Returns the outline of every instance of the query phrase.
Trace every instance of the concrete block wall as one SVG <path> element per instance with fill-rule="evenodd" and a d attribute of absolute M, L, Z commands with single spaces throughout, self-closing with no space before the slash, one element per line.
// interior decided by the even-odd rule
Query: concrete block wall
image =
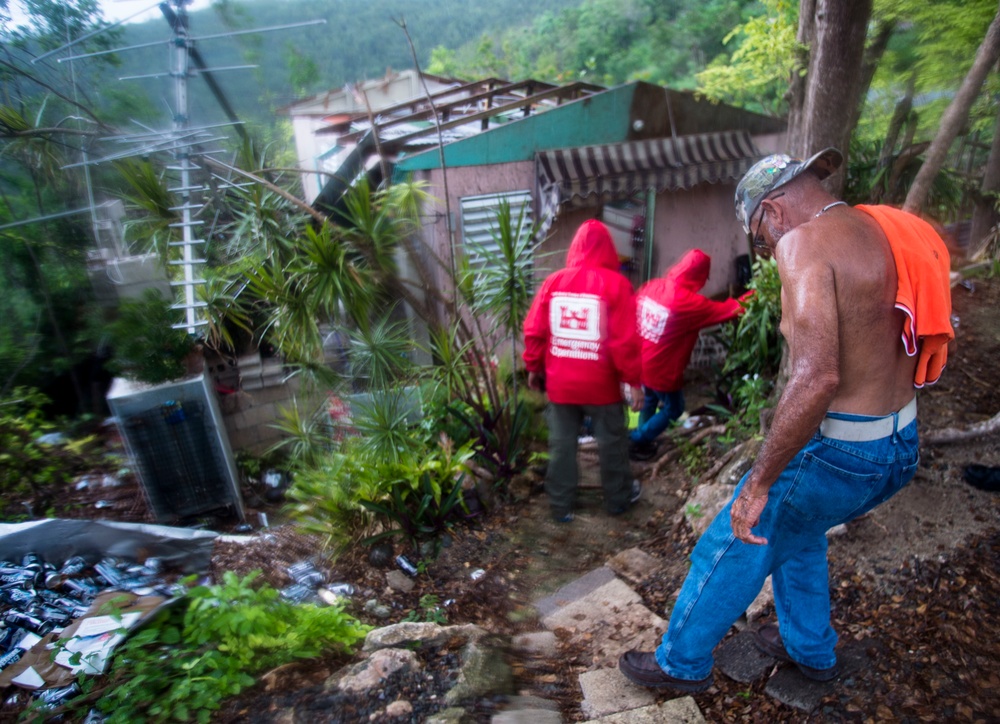
<path fill-rule="evenodd" d="M 304 414 L 319 409 L 326 397 L 319 392 L 304 390 L 297 377 L 288 378 L 278 360 L 267 360 L 262 363 L 258 354 L 239 359 L 234 366 L 238 371 L 238 389 L 234 392 L 219 395 L 219 403 L 231 446 L 234 452 L 246 452 L 257 455 L 261 454 L 281 440 L 283 434 L 274 427 L 283 410 L 297 403 L 299 410 Z M 236 379 L 227 368 L 217 381 L 223 387 L 231 389 Z"/>

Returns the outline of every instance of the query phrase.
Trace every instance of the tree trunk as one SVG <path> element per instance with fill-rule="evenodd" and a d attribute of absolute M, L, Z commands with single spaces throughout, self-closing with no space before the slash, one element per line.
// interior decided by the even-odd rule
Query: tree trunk
<path fill-rule="evenodd" d="M 1000 10 L 989 27 L 972 65 L 957 93 L 942 117 L 938 132 L 931 144 L 923 164 L 918 172 L 907 196 L 903 208 L 912 213 L 919 213 L 926 202 L 934 179 L 942 167 L 952 143 L 959 133 L 967 118 L 970 107 L 976 99 L 987 75 L 1000 56 Z"/>
<path fill-rule="evenodd" d="M 915 74 L 910 74 L 904 96 L 896 104 L 886 134 L 877 164 L 877 170 L 883 174 L 883 180 L 871 189 L 871 203 L 881 203 L 887 199 L 891 201 L 895 193 L 894 163 L 893 158 L 899 135 L 904 125 L 912 115 L 912 105 L 915 88 Z M 901 149 L 901 157 L 907 151 L 904 145 Z"/>
<path fill-rule="evenodd" d="M 801 110 L 793 106 L 790 115 L 789 146 L 791 154 L 804 157 L 828 146 L 835 146 L 846 153 L 853 129 L 852 125 L 861 89 L 866 31 L 872 8 L 872 0 L 816 0 L 801 4 L 798 40 L 802 42 L 812 38 Z M 844 172 L 841 168 L 826 185 L 837 194 L 843 186 Z M 799 103 L 794 79 L 790 103 Z"/>
<path fill-rule="evenodd" d="M 992 194 L 1000 191 L 1000 112 L 998 115 L 994 130 L 993 139 L 980 191 L 980 197 L 976 200 L 972 221 L 969 248 L 969 258 L 974 259 L 982 252 L 991 231 L 1000 221 L 1000 216 L 996 209 L 996 201 Z"/>
<path fill-rule="evenodd" d="M 796 62 L 793 67 L 786 96 L 789 105 L 787 149 L 794 154 L 803 145 L 798 135 L 803 126 L 802 119 L 806 93 L 806 75 L 800 72 L 809 68 L 811 49 L 815 35 L 815 24 L 814 19 L 817 0 L 801 0 L 799 19 L 796 41 L 798 45 Z"/>
<path fill-rule="evenodd" d="M 876 25 L 876 31 L 874 37 L 864 52 L 856 105 L 849 126 L 853 130 L 857 125 L 861 117 L 874 75 L 883 56 L 897 24 L 896 20 L 879 20 Z"/>

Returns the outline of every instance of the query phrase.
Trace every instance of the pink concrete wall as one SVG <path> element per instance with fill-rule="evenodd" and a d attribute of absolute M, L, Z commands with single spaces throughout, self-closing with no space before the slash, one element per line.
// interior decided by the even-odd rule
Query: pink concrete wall
<path fill-rule="evenodd" d="M 735 215 L 733 197 L 736 184 L 703 184 L 689 190 L 672 192 L 658 195 L 654 213 L 654 253 L 650 276 L 660 276 L 689 249 L 699 248 L 712 258 L 712 268 L 709 280 L 702 292 L 706 296 L 728 295 L 737 282 L 735 262 L 736 256 L 749 253 L 749 244 Z"/>

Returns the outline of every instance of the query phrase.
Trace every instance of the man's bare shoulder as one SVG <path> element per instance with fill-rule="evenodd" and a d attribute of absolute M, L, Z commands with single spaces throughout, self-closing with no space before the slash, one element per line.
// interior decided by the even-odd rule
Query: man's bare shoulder
<path fill-rule="evenodd" d="M 831 263 L 836 257 L 830 235 L 824 233 L 812 222 L 797 227 L 783 235 L 776 246 L 775 256 L 780 272 L 787 271 L 798 275 L 829 267 Z"/>

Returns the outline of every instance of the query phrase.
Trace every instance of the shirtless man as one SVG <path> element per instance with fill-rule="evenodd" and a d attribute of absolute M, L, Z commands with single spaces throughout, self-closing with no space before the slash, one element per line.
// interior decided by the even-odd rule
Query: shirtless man
<path fill-rule="evenodd" d="M 834 199 L 819 182 L 843 163 L 839 151 L 828 149 L 803 162 L 781 154 L 767 157 L 750 168 L 736 189 L 737 214 L 757 249 L 775 257 L 782 284 L 782 333 L 788 345 L 790 378 L 774 412 L 772 424 L 755 463 L 737 487 L 734 496 L 706 530 L 692 554 L 692 566 L 673 609 L 668 629 L 655 652 L 631 651 L 621 656 L 619 668 L 630 680 L 641 685 L 690 692 L 704 691 L 712 684 L 712 650 L 758 594 L 768 574 L 772 575 L 778 624 L 765 624 L 754 634 L 757 647 L 777 659 L 794 663 L 807 678 L 823 681 L 836 677 L 835 634 L 830 623 L 826 530 L 861 515 L 892 496 L 913 477 L 918 461 L 914 382 L 921 357 L 901 344 L 901 330 L 909 320 L 898 307 L 896 250 L 874 216 Z M 921 220 L 890 208 L 886 213 L 905 225 L 919 225 L 919 236 L 930 230 L 933 264 L 942 262 L 947 294 L 947 252 L 939 237 Z"/>

